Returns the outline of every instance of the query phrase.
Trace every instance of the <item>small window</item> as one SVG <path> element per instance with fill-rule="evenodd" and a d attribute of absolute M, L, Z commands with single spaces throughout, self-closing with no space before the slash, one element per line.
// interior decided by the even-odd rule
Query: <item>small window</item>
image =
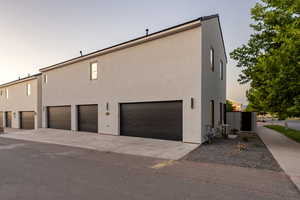
<path fill-rule="evenodd" d="M 47 75 L 45 73 L 43 76 L 43 80 L 45 84 L 46 84 L 48 80 L 47 79 Z"/>
<path fill-rule="evenodd" d="M 214 127 L 214 100 L 211 100 L 210 103 L 210 107 L 211 121 L 211 125 L 213 129 Z"/>
<path fill-rule="evenodd" d="M 220 80 L 223 80 L 223 76 L 224 70 L 223 62 L 224 61 L 220 60 Z"/>
<path fill-rule="evenodd" d="M 0 90 L 0 96 L 3 96 L 3 90 Z"/>
<path fill-rule="evenodd" d="M 27 84 L 26 88 L 26 92 L 27 96 L 30 96 L 31 94 L 31 84 Z"/>
<path fill-rule="evenodd" d="M 212 71 L 214 71 L 214 50 L 212 47 L 210 50 L 210 63 Z"/>
<path fill-rule="evenodd" d="M 98 78 L 98 63 L 96 62 L 92 63 L 91 62 L 90 71 L 90 79 L 93 80 L 97 80 Z"/>
<path fill-rule="evenodd" d="M 6 90 L 6 98 L 7 100 L 9 96 L 9 92 L 7 88 Z"/>

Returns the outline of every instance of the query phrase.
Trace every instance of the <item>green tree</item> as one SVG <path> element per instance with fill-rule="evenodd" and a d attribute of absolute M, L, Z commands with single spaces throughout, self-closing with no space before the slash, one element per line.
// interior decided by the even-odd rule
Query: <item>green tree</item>
<path fill-rule="evenodd" d="M 227 100 L 226 101 L 226 112 L 232 112 L 233 110 L 233 103 L 231 101 Z"/>
<path fill-rule="evenodd" d="M 264 108 L 258 108 L 258 107 L 254 105 L 250 102 L 247 106 L 245 110 L 243 111 L 248 112 L 257 112 L 258 115 L 263 115 L 268 114 L 262 109 Z"/>
<path fill-rule="evenodd" d="M 250 83 L 251 88 L 247 93 L 247 97 L 253 109 L 277 115 L 281 120 L 291 116 L 300 116 L 300 20 L 299 16 L 300 12 L 300 0 L 262 0 L 261 3 L 257 3 L 251 11 L 252 19 L 256 22 L 250 25 L 254 31 L 249 40 L 248 43 L 236 49 L 230 54 L 231 58 L 237 61 L 237 67 L 241 68 L 242 72 L 238 80 L 241 84 Z"/>

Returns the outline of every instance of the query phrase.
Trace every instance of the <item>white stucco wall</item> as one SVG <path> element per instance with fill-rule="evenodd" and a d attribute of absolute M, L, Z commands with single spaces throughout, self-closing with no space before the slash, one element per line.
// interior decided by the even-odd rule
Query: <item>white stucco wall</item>
<path fill-rule="evenodd" d="M 119 103 L 132 102 L 164 101 L 175 100 L 183 100 L 183 142 L 201 143 L 201 83 L 201 27 L 197 27 L 189 30 L 151 41 L 132 47 L 82 61 L 63 67 L 44 72 L 47 76 L 48 82 L 43 85 L 43 126 L 46 127 L 46 106 L 72 105 L 72 130 L 76 130 L 76 105 L 85 104 L 99 104 L 99 133 L 119 135 Z M 99 71 L 98 80 L 90 81 L 90 62 L 98 61 Z M 111 115 L 105 115 L 105 103 L 109 103 L 110 111 Z M 190 102 L 193 97 L 195 101 L 195 108 L 191 109 Z"/>
<path fill-rule="evenodd" d="M 3 111 L 3 119 L 5 125 L 5 121 L 4 112 L 7 111 L 11 111 L 12 113 L 12 128 L 20 128 L 20 112 L 23 111 L 32 111 L 36 112 L 35 119 L 35 128 L 41 127 L 41 115 L 39 115 L 38 110 L 38 99 L 40 94 L 41 96 L 41 90 L 39 94 L 38 91 L 38 86 L 39 88 L 38 82 L 39 78 L 34 78 L 27 81 L 22 82 L 14 84 L 4 87 L 0 87 L 0 88 L 3 92 L 3 94 L 0 98 L 0 111 Z M 27 96 L 26 90 L 27 84 L 31 84 L 31 95 Z M 6 89 L 8 89 L 8 93 L 9 95 L 7 100 L 6 96 Z"/>
<path fill-rule="evenodd" d="M 219 103 L 225 104 L 226 102 L 226 56 L 224 52 L 224 48 L 222 41 L 221 30 L 219 27 L 218 18 L 212 18 L 214 19 L 207 20 L 202 23 L 202 79 L 201 77 L 202 83 L 201 93 L 202 101 L 202 114 L 201 112 L 202 120 L 202 132 L 205 133 L 205 126 L 211 124 L 210 103 L 211 100 L 214 100 L 214 111 L 215 109 L 214 122 L 216 128 L 220 121 L 220 109 Z M 211 70 L 210 59 L 210 50 L 211 46 L 214 50 L 214 71 Z M 223 80 L 220 80 L 220 69 L 219 65 L 221 59 L 224 65 Z"/>

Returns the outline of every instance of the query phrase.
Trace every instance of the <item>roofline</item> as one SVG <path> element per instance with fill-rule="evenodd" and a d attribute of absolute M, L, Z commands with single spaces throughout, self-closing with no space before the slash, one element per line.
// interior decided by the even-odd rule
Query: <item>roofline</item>
<path fill-rule="evenodd" d="M 223 33 L 222 29 L 219 14 L 218 16 L 217 19 L 218 17 L 218 22 L 221 35 L 223 45 L 224 51 L 226 62 L 227 63 L 228 63 L 228 59 L 226 51 L 224 37 L 223 38 Z"/>
<path fill-rule="evenodd" d="M 201 21 L 204 21 L 209 20 L 215 18 L 219 18 L 219 14 L 214 14 L 216 15 L 205 16 L 186 22 L 181 24 L 164 29 L 157 32 L 155 32 L 146 36 L 139 37 L 128 41 L 111 46 L 103 49 L 92 52 L 83 56 L 76 57 L 56 64 L 46 67 L 40 69 L 40 72 L 44 72 L 58 68 L 84 60 L 97 56 L 110 53 L 116 51 L 134 46 L 163 37 L 180 32 L 191 29 L 197 27 L 201 25 Z"/>
<path fill-rule="evenodd" d="M 0 85 L 0 88 L 2 88 L 10 86 L 24 82 L 35 79 L 38 79 L 36 78 L 42 74 L 40 73 L 38 73 L 33 75 L 20 79 L 5 83 Z"/>

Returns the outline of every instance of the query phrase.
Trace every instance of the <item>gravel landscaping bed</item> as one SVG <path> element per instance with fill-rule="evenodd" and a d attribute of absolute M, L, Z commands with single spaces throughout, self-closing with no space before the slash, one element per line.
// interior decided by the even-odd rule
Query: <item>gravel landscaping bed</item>
<path fill-rule="evenodd" d="M 221 164 L 252 168 L 264 169 L 276 171 L 282 171 L 282 170 L 267 148 L 259 137 L 256 133 L 239 133 L 236 139 L 224 139 L 220 137 L 215 138 L 212 144 L 204 144 L 183 158 L 190 161 L 201 162 L 216 163 Z"/>

